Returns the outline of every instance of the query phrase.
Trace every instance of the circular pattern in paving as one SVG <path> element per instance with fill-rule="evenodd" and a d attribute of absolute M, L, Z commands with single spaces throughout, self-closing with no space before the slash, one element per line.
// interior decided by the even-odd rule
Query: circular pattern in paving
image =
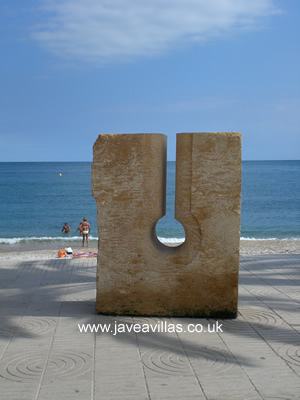
<path fill-rule="evenodd" d="M 288 291 L 290 292 L 285 292 L 285 295 L 291 298 L 295 301 L 299 302 L 300 300 L 300 291 Z"/>
<path fill-rule="evenodd" d="M 20 328 L 25 331 L 29 333 L 36 334 L 44 334 L 51 331 L 55 328 L 56 323 L 55 319 L 43 317 L 45 318 L 36 317 L 28 318 L 24 317 L 21 322 L 20 324 Z"/>
<path fill-rule="evenodd" d="M 93 365 L 93 361 L 91 356 L 85 353 L 81 352 L 75 354 L 74 352 L 63 352 L 61 353 L 53 354 L 50 358 L 48 363 L 46 376 L 50 378 L 61 379 L 78 377 L 86 373 L 91 370 Z"/>
<path fill-rule="evenodd" d="M 277 354 L 286 361 L 291 364 L 298 366 L 300 366 L 300 345 L 294 344 L 286 344 L 282 346 L 277 350 Z"/>
<path fill-rule="evenodd" d="M 19 382 L 26 382 L 40 379 L 46 366 L 45 377 L 49 379 L 65 379 L 78 377 L 88 372 L 92 367 L 92 356 L 82 352 L 76 353 L 63 351 L 63 352 L 52 354 L 47 362 L 46 354 L 39 354 L 35 352 L 20 353 L 3 359 L 0 363 L 0 376 L 8 380 Z"/>
<path fill-rule="evenodd" d="M 197 374 L 208 375 L 219 373 L 222 373 L 227 371 L 236 365 L 236 362 L 231 353 L 222 349 L 211 347 L 205 347 L 197 351 L 192 353 L 189 357 L 191 364 L 193 368 Z"/>
<path fill-rule="evenodd" d="M 155 326 L 159 327 L 160 326 L 164 323 L 164 320 L 158 317 L 157 318 L 153 317 L 144 317 L 138 318 L 140 317 L 134 317 L 134 323 L 143 326 L 145 325 L 150 326 L 150 325 L 155 327 Z M 167 323 L 169 322 L 168 320 Z"/>
<path fill-rule="evenodd" d="M 262 288 L 258 289 L 255 289 L 251 290 L 251 294 L 252 294 L 260 298 L 267 297 L 275 297 L 282 296 L 282 293 L 279 291 L 273 288 Z"/>
<path fill-rule="evenodd" d="M 159 350 L 156 351 L 152 349 L 153 350 L 149 350 L 142 354 L 142 362 L 144 366 L 153 371 L 162 374 L 171 375 L 192 376 L 193 374 L 192 370 L 189 364 L 188 360 L 185 355 L 180 355 L 166 352 Z"/>
<path fill-rule="evenodd" d="M 198 374 L 207 375 L 214 374 L 218 372 L 224 372 L 233 367 L 235 364 L 234 360 L 231 354 L 221 349 L 205 347 L 188 354 L 188 358 L 183 354 L 177 354 L 165 352 L 160 350 L 154 351 L 153 349 L 149 350 L 142 354 L 142 362 L 145 367 L 155 372 L 168 375 L 193 376 L 194 374 L 193 369 L 197 375 Z"/>
<path fill-rule="evenodd" d="M 261 328 L 266 328 L 266 329 L 283 325 L 284 321 L 278 316 L 270 311 L 267 311 L 254 309 L 248 308 L 250 309 L 241 309 L 239 310 L 239 314 L 243 316 L 247 321 L 248 323 L 253 324 L 260 327 Z"/>
<path fill-rule="evenodd" d="M 7 325 L 0 328 L 1 337 L 2 336 L 6 336 L 6 337 L 11 335 L 13 331 L 14 332 L 16 328 L 16 326 L 12 325 Z"/>

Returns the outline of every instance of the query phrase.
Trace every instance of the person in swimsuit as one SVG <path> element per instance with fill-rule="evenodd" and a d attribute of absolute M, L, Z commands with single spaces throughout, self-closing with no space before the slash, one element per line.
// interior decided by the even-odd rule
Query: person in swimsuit
<path fill-rule="evenodd" d="M 62 229 L 62 232 L 66 233 L 70 233 L 70 227 L 69 227 L 67 222 L 66 222 Z"/>
<path fill-rule="evenodd" d="M 82 236 L 82 226 L 83 222 L 80 222 L 80 224 L 76 231 L 79 231 L 81 236 Z"/>
<path fill-rule="evenodd" d="M 83 218 L 82 229 L 82 234 L 83 238 L 82 245 L 84 248 L 84 242 L 86 238 L 87 246 L 88 248 L 89 246 L 89 238 L 90 229 L 91 229 L 90 225 L 87 221 L 87 218 L 85 217 Z"/>

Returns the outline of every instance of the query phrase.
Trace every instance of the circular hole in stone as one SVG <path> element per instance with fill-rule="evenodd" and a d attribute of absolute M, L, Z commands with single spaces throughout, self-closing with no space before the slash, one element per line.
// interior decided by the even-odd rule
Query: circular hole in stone
<path fill-rule="evenodd" d="M 180 246 L 185 240 L 185 231 L 181 223 L 174 218 L 172 218 L 168 215 L 166 215 L 157 222 L 156 227 L 156 235 L 159 241 L 163 244 L 167 246 L 174 247 Z"/>

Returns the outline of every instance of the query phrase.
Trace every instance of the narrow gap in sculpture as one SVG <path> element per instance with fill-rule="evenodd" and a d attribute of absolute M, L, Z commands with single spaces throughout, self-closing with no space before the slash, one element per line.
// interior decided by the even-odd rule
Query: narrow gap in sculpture
<path fill-rule="evenodd" d="M 156 227 L 156 234 L 159 241 L 166 245 L 171 246 L 178 246 L 182 244 L 185 240 L 185 231 L 181 223 L 175 219 L 175 189 L 176 167 L 176 161 L 167 161 L 167 176 L 166 199 L 166 215 L 157 222 Z"/>

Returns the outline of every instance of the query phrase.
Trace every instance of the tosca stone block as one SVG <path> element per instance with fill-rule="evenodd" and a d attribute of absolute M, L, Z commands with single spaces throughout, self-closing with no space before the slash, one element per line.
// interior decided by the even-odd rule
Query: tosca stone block
<path fill-rule="evenodd" d="M 92 168 L 92 192 L 97 204 L 97 221 L 99 233 L 97 271 L 97 312 L 102 314 L 166 316 L 213 317 L 235 317 L 237 312 L 241 197 L 241 133 L 182 133 L 177 135 L 175 217 L 185 228 L 185 242 L 177 247 L 167 247 L 156 238 L 155 225 L 165 214 L 166 190 L 166 136 L 161 134 L 100 134 L 94 145 L 94 158 Z"/>

